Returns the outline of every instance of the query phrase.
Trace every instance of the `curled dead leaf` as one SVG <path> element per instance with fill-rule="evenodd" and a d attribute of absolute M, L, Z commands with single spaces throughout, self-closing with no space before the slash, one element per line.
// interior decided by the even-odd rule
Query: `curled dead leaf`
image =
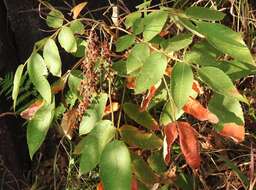
<path fill-rule="evenodd" d="M 76 121 L 78 114 L 77 110 L 76 109 L 72 109 L 70 110 L 65 113 L 64 113 L 61 124 L 61 127 L 66 137 L 71 140 L 73 136 L 73 131 L 76 127 Z"/>
<path fill-rule="evenodd" d="M 44 100 L 36 100 L 35 102 L 31 104 L 28 108 L 21 112 L 20 115 L 21 117 L 27 120 L 31 120 L 35 114 L 44 104 L 45 103 Z"/>
<path fill-rule="evenodd" d="M 171 151 L 172 145 L 177 138 L 178 137 L 178 133 L 176 125 L 176 123 L 172 123 L 168 124 L 168 125 L 164 127 L 164 135 L 165 133 L 163 148 L 164 160 L 166 164 L 169 164 L 171 157 Z"/>
<path fill-rule="evenodd" d="M 146 111 L 148 107 L 150 102 L 154 96 L 157 89 L 155 86 L 152 86 L 149 90 L 147 94 L 143 99 L 141 103 L 140 110 L 141 112 Z"/>
<path fill-rule="evenodd" d="M 75 6 L 71 11 L 73 14 L 73 19 L 76 19 L 80 13 L 87 4 L 87 2 L 82 2 L 84 3 L 81 3 Z"/>
<path fill-rule="evenodd" d="M 201 121 L 205 121 L 208 120 L 210 122 L 215 124 L 219 122 L 219 120 L 217 116 L 209 111 L 209 110 L 205 108 L 196 100 L 190 97 L 189 96 L 189 101 L 187 102 L 183 108 L 183 111 L 191 115 L 197 119 Z"/>
<path fill-rule="evenodd" d="M 237 143 L 242 142 L 244 140 L 245 136 L 245 129 L 243 125 L 238 125 L 234 123 L 225 123 L 222 130 L 219 133 L 224 136 L 227 137 L 231 138 L 233 140 Z"/>
<path fill-rule="evenodd" d="M 113 112 L 115 112 L 119 110 L 120 106 L 118 102 L 112 102 L 112 104 L 107 105 L 105 108 L 103 116 L 105 116 Z"/>
<path fill-rule="evenodd" d="M 189 166 L 195 169 L 200 167 L 200 162 L 201 158 L 200 157 L 199 146 L 196 134 L 194 130 L 188 122 L 177 122 L 177 126 L 179 137 L 179 139 L 181 150 L 184 155 L 185 159 Z"/>

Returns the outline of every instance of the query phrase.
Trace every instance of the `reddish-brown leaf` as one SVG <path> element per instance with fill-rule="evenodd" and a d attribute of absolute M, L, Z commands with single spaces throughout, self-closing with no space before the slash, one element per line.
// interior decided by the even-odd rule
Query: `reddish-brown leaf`
<path fill-rule="evenodd" d="M 152 86 L 149 90 L 147 94 L 143 99 L 140 107 L 140 111 L 142 112 L 146 111 L 148 107 L 150 102 L 154 96 L 157 89 L 156 86 Z"/>
<path fill-rule="evenodd" d="M 168 165 L 170 161 L 171 157 L 171 151 L 172 145 L 177 138 L 178 137 L 178 133 L 176 123 L 172 123 L 168 124 L 168 125 L 164 127 L 164 134 L 165 134 L 163 147 L 164 159 L 166 164 Z"/>
<path fill-rule="evenodd" d="M 87 2 L 82 2 L 84 3 L 81 3 L 75 6 L 71 11 L 73 14 L 73 19 L 76 19 L 80 13 L 87 4 Z"/>
<path fill-rule="evenodd" d="M 238 125 L 234 123 L 227 123 L 225 124 L 224 124 L 223 128 L 219 133 L 224 136 L 228 137 L 232 139 L 236 142 L 238 143 L 243 141 L 245 137 L 245 130 L 243 125 Z"/>
<path fill-rule="evenodd" d="M 76 126 L 75 123 L 76 125 L 76 121 L 78 114 L 78 113 L 76 109 L 72 109 L 68 111 L 63 115 L 63 116 L 61 124 L 61 128 L 62 128 L 65 135 L 65 136 L 71 140 L 73 135 L 73 130 L 74 130 Z"/>
<path fill-rule="evenodd" d="M 117 110 L 121 107 L 120 106 L 118 102 L 112 102 L 112 104 L 107 105 L 105 108 L 103 116 L 105 116 L 113 112 L 119 111 Z"/>
<path fill-rule="evenodd" d="M 183 154 L 188 165 L 194 169 L 199 168 L 201 159 L 200 157 L 199 146 L 196 134 L 194 130 L 188 122 L 177 122 L 177 126 L 179 137 L 180 146 Z"/>
<path fill-rule="evenodd" d="M 95 190 L 104 190 L 102 181 L 100 181 L 97 186 L 97 189 Z"/>
<path fill-rule="evenodd" d="M 31 104 L 28 108 L 21 112 L 20 115 L 21 117 L 27 120 L 31 120 L 37 111 L 43 106 L 45 102 L 42 100 L 36 100 L 35 102 Z"/>
<path fill-rule="evenodd" d="M 193 82 L 192 89 L 199 94 L 199 95 L 204 93 L 203 89 L 200 85 L 198 81 L 194 80 Z"/>
<path fill-rule="evenodd" d="M 51 86 L 51 90 L 53 94 L 56 94 L 62 91 L 63 91 L 63 90 L 65 86 L 66 78 L 60 78 L 59 80 L 52 84 L 54 85 Z"/>
<path fill-rule="evenodd" d="M 126 87 L 129 89 L 135 89 L 135 84 L 136 86 L 135 81 L 135 77 L 128 76 L 126 79 Z"/>
<path fill-rule="evenodd" d="M 170 76 L 171 76 L 173 68 L 172 67 L 168 65 L 166 68 L 165 73 L 165 75 Z"/>
<path fill-rule="evenodd" d="M 191 115 L 197 119 L 201 121 L 206 121 L 206 120 L 210 121 L 210 122 L 215 124 L 219 122 L 219 120 L 216 115 L 212 113 L 207 109 L 202 106 L 198 101 L 190 97 L 188 102 L 187 102 L 183 108 L 183 111 Z"/>

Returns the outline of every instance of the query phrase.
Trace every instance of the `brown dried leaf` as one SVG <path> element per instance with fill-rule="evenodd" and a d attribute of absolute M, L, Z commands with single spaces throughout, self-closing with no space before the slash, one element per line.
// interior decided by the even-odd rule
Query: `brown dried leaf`
<path fill-rule="evenodd" d="M 73 14 L 73 19 L 76 19 L 80 13 L 87 4 L 87 2 L 82 2 L 84 3 L 81 3 L 75 6 L 71 11 Z"/>
<path fill-rule="evenodd" d="M 31 104 L 28 108 L 21 112 L 20 115 L 21 117 L 27 120 L 31 120 L 37 111 L 44 105 L 45 101 L 43 100 L 36 100 L 35 102 Z"/>
<path fill-rule="evenodd" d="M 146 111 L 148 107 L 150 102 L 154 96 L 157 89 L 156 86 L 152 86 L 149 90 L 147 94 L 143 99 L 141 103 L 140 110 L 142 112 Z"/>
<path fill-rule="evenodd" d="M 178 137 L 178 133 L 176 125 L 176 123 L 172 123 L 168 124 L 168 125 L 164 127 L 164 134 L 165 134 L 163 147 L 164 159 L 166 164 L 169 164 L 171 157 L 171 151 L 172 145 L 177 138 Z"/>
<path fill-rule="evenodd" d="M 183 108 L 183 111 L 191 115 L 197 119 L 201 121 L 206 121 L 206 120 L 210 121 L 210 122 L 215 124 L 219 122 L 219 120 L 217 116 L 209 111 L 209 110 L 205 108 L 196 100 L 190 97 L 188 102 L 187 102 Z"/>
<path fill-rule="evenodd" d="M 126 87 L 129 89 L 135 89 L 136 84 L 135 83 L 135 77 L 128 76 L 126 79 Z"/>
<path fill-rule="evenodd" d="M 113 112 L 115 112 L 119 110 L 120 106 L 118 102 L 112 102 L 112 110 L 111 108 L 111 104 L 107 105 L 105 108 L 103 116 L 105 116 Z"/>
<path fill-rule="evenodd" d="M 63 116 L 61 124 L 61 127 L 66 137 L 71 140 L 73 136 L 73 131 L 76 127 L 76 121 L 78 114 L 77 110 L 76 109 L 72 109 L 68 111 L 63 115 Z"/>
<path fill-rule="evenodd" d="M 200 95 L 204 93 L 204 91 L 202 87 L 200 85 L 198 81 L 194 80 L 192 85 L 192 89 Z"/>
<path fill-rule="evenodd" d="M 104 190 L 102 181 L 100 181 L 97 186 L 97 189 L 95 190 Z"/>
<path fill-rule="evenodd" d="M 199 168 L 200 164 L 200 159 L 201 161 L 200 155 L 198 142 L 195 131 L 194 130 L 188 122 L 177 122 L 177 127 L 179 135 L 179 140 L 181 149 L 186 161 L 190 167 L 195 168 L 193 169 Z"/>
<path fill-rule="evenodd" d="M 245 136 L 245 130 L 243 125 L 238 125 L 234 123 L 225 123 L 222 130 L 219 133 L 224 136 L 228 137 L 232 139 L 237 143 L 242 142 L 244 140 Z"/>

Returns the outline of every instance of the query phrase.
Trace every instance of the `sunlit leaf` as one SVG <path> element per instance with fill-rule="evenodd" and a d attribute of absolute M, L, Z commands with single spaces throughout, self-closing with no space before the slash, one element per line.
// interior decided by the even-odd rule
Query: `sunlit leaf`
<path fill-rule="evenodd" d="M 212 9 L 203 7 L 193 6 L 194 7 L 189 7 L 185 10 L 185 14 L 190 17 L 197 19 L 212 21 L 216 21 L 221 20 L 225 17 L 225 14 L 219 11 Z"/>
<path fill-rule="evenodd" d="M 153 133 L 149 132 L 146 132 L 135 127 L 130 125 L 125 125 L 120 128 L 120 134 L 122 138 L 125 142 L 131 146 L 135 146 L 144 149 L 152 150 L 154 149 L 158 149 L 162 147 L 162 140 L 157 136 Z"/>
<path fill-rule="evenodd" d="M 20 114 L 20 115 L 23 119 L 30 120 L 33 118 L 36 113 L 45 103 L 44 101 L 40 99 L 41 100 L 37 100 L 33 103 L 27 108 L 23 111 Z"/>
<path fill-rule="evenodd" d="M 141 69 L 137 77 L 136 78 L 136 82 L 135 93 L 138 94 L 143 92 L 148 89 L 152 86 L 156 84 L 163 76 L 164 75 L 167 64 L 167 60 L 165 56 L 163 54 L 159 53 L 153 53 L 146 59 L 145 63 Z M 154 71 L 153 73 L 151 72 Z"/>
<path fill-rule="evenodd" d="M 185 159 L 189 166 L 195 169 L 200 167 L 200 162 L 201 158 L 200 157 L 200 153 L 198 141 L 194 130 L 189 123 L 185 122 L 177 122 L 177 127 L 179 136 L 179 140 L 182 152 L 185 158 Z"/>
<path fill-rule="evenodd" d="M 46 22 L 48 26 L 54 28 L 58 28 L 62 26 L 63 24 L 64 19 L 64 15 L 59 10 L 53 9 L 47 16 Z"/>
<path fill-rule="evenodd" d="M 156 130 L 159 129 L 159 126 L 155 119 L 147 112 L 140 112 L 139 107 L 137 105 L 130 103 L 126 103 L 123 105 L 123 109 L 127 116 L 139 124 L 147 128 L 152 130 Z"/>
<path fill-rule="evenodd" d="M 76 19 L 79 15 L 80 13 L 84 8 L 87 4 L 89 2 L 84 2 L 80 3 L 71 9 L 71 11 L 73 14 L 73 19 Z"/>
<path fill-rule="evenodd" d="M 35 152 L 39 149 L 45 138 L 52 121 L 54 115 L 54 111 L 55 105 L 54 103 L 50 104 L 46 104 L 38 110 L 31 121 L 30 120 L 27 126 L 27 142 L 29 150 L 30 158 L 32 159 Z"/>
<path fill-rule="evenodd" d="M 178 132 L 177 130 L 176 123 L 170 123 L 164 127 L 164 133 L 165 135 L 163 145 L 163 152 L 164 160 L 166 164 L 169 164 L 171 160 L 171 152 L 173 143 L 174 143 L 178 136 Z"/>
<path fill-rule="evenodd" d="M 104 189 L 109 190 L 131 190 L 132 173 L 131 162 L 130 154 L 128 149 L 125 144 L 121 141 L 114 140 L 114 141 L 107 145 L 106 146 L 102 154 L 100 162 L 100 176 L 102 180 L 104 188 Z"/>
<path fill-rule="evenodd" d="M 238 125 L 235 123 L 225 123 L 224 125 L 223 123 L 223 128 L 221 129 L 219 133 L 224 136 L 231 138 L 233 140 L 238 143 L 244 141 L 245 137 L 245 129 L 243 125 Z"/>
<path fill-rule="evenodd" d="M 84 137 L 85 139 L 83 143 L 81 159 L 80 160 L 80 171 L 82 174 L 87 173 L 91 170 L 96 167 L 96 166 L 99 162 L 101 157 L 101 155 L 105 147 L 115 135 L 115 129 L 111 121 L 107 120 L 103 120 L 99 122 L 96 125 L 88 135 L 88 136 Z"/>
<path fill-rule="evenodd" d="M 189 96 L 191 96 L 192 92 L 193 78 L 193 73 L 191 68 L 188 64 L 180 62 L 177 62 L 173 68 L 171 78 L 171 93 L 176 106 L 177 106 L 178 109 L 182 108 L 188 100 Z"/>
<path fill-rule="evenodd" d="M 47 67 L 51 73 L 55 76 L 61 77 L 61 70 L 62 66 L 61 59 L 59 53 L 58 48 L 54 40 L 52 39 L 48 39 L 45 45 L 44 44 L 43 55 L 44 59 L 47 66 Z"/>
<path fill-rule="evenodd" d="M 127 49 L 135 43 L 135 36 L 133 35 L 125 35 L 119 38 L 118 39 L 116 43 L 116 50 L 117 52 L 121 52 Z"/>
<path fill-rule="evenodd" d="M 166 22 L 168 17 L 168 13 L 165 11 L 158 10 L 151 13 L 146 16 L 145 15 L 144 23 L 145 27 L 144 29 L 143 36 L 145 41 L 149 41 L 158 34 L 160 33 L 164 26 Z"/>
<path fill-rule="evenodd" d="M 24 65 L 22 64 L 20 65 L 19 65 L 16 71 L 14 76 L 13 87 L 12 95 L 13 103 L 13 107 L 15 111 L 15 107 L 16 105 L 17 99 L 19 92 L 20 85 L 23 71 L 24 69 Z"/>
<path fill-rule="evenodd" d="M 188 114 L 192 115 L 192 116 L 201 121 L 206 121 L 206 120 L 210 121 L 210 122 L 215 124 L 219 122 L 219 120 L 217 116 L 209 111 L 208 109 L 203 107 L 198 101 L 190 97 L 188 102 L 184 105 L 183 110 L 185 112 Z"/>
<path fill-rule="evenodd" d="M 136 20 L 137 19 L 141 17 L 141 13 L 139 12 L 134 12 L 130 13 L 129 15 L 127 15 L 124 23 L 126 28 L 128 29 L 129 28 L 133 25 Z"/>
<path fill-rule="evenodd" d="M 58 36 L 58 40 L 62 48 L 64 48 L 66 52 L 73 53 L 77 51 L 77 45 L 75 37 L 72 30 L 70 30 L 72 29 L 66 26 L 63 26 L 60 31 Z"/>
<path fill-rule="evenodd" d="M 90 106 L 85 113 L 80 124 L 79 131 L 79 135 L 83 135 L 89 133 L 94 127 L 96 123 L 102 119 L 104 112 L 106 104 L 108 97 L 108 95 L 104 93 L 102 93 L 94 99 L 94 100 Z"/>
<path fill-rule="evenodd" d="M 28 71 L 29 77 L 36 89 L 47 103 L 50 103 L 52 98 L 51 88 L 49 83 L 45 77 L 42 75 L 44 74 L 43 72 L 45 69 L 45 64 L 43 59 L 38 53 L 34 53 L 30 58 L 28 64 Z"/>
<path fill-rule="evenodd" d="M 192 34 L 187 34 L 183 33 L 185 34 L 180 34 L 171 38 L 170 38 L 166 40 L 162 43 L 163 46 L 165 51 L 169 53 L 170 52 L 177 51 L 182 49 L 188 47 L 188 45 L 192 43 L 192 38 L 193 40 L 192 36 L 193 38 Z"/>

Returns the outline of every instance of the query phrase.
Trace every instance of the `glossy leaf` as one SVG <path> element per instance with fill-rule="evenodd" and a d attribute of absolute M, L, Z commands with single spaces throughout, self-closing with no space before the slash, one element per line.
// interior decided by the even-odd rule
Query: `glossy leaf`
<path fill-rule="evenodd" d="M 146 16 L 145 17 L 144 21 L 145 29 L 144 27 L 143 37 L 145 41 L 149 41 L 155 37 L 155 36 L 161 32 L 168 18 L 168 13 L 165 11 L 158 10 L 160 11 L 155 11 Z"/>
<path fill-rule="evenodd" d="M 117 52 L 121 52 L 127 49 L 135 43 L 135 36 L 131 35 L 125 35 L 119 38 L 118 39 L 116 43 L 116 50 Z"/>
<path fill-rule="evenodd" d="M 115 133 L 115 129 L 111 121 L 107 120 L 103 120 L 99 122 L 96 125 L 88 135 L 88 136 L 84 137 L 83 147 L 81 153 L 82 153 L 80 161 L 80 171 L 82 174 L 87 173 L 91 170 L 96 167 L 96 166 L 100 161 L 101 155 L 105 147 L 111 140 L 114 137 Z"/>
<path fill-rule="evenodd" d="M 199 75 L 203 82 L 210 86 L 214 91 L 225 96 L 228 96 L 233 97 L 240 101 L 247 102 L 247 100 L 241 95 L 233 84 L 230 78 L 221 70 L 217 68 L 213 67 L 201 67 L 203 68 L 199 69 Z"/>
<path fill-rule="evenodd" d="M 171 82 L 171 92 L 174 102 L 178 109 L 182 108 L 186 103 L 187 102 L 189 97 L 192 93 L 193 77 L 193 73 L 191 68 L 188 64 L 180 62 L 177 62 L 174 67 L 172 71 Z"/>
<path fill-rule="evenodd" d="M 62 26 L 63 24 L 64 19 L 64 15 L 59 10 L 53 9 L 47 16 L 46 22 L 48 26 L 54 28 L 58 28 Z"/>
<path fill-rule="evenodd" d="M 144 149 L 151 150 L 158 149 L 162 147 L 162 140 L 157 136 L 153 133 L 143 131 L 133 126 L 129 125 L 125 125 L 120 128 L 120 134 L 122 138 L 122 140 L 131 146 L 135 146 Z"/>
<path fill-rule="evenodd" d="M 130 103 L 126 103 L 123 105 L 123 109 L 126 115 L 133 120 L 144 127 L 149 128 L 147 129 L 155 130 L 159 129 L 159 126 L 155 119 L 147 112 L 140 112 L 139 107 L 137 105 Z"/>
<path fill-rule="evenodd" d="M 165 133 L 163 148 L 163 152 L 164 160 L 166 164 L 169 164 L 171 160 L 171 152 L 173 143 L 174 143 L 178 136 L 178 132 L 177 128 L 176 123 L 170 123 L 164 127 L 164 135 Z"/>
<path fill-rule="evenodd" d="M 19 65 L 16 71 L 14 76 L 13 87 L 12 95 L 13 105 L 14 110 L 15 110 L 15 106 L 16 106 L 17 99 L 19 92 L 20 86 L 22 75 L 24 69 L 24 65 L 22 64 L 20 65 Z"/>
<path fill-rule="evenodd" d="M 43 55 L 44 59 L 47 66 L 47 67 L 51 73 L 55 76 L 61 77 L 61 72 L 62 66 L 61 59 L 59 53 L 58 48 L 54 40 L 52 39 L 48 39 L 46 42 L 45 46 L 44 44 Z"/>
<path fill-rule="evenodd" d="M 104 189 L 109 190 L 131 190 L 132 173 L 131 166 L 131 161 L 130 154 L 128 149 L 124 143 L 120 141 L 114 140 L 114 141 L 107 145 L 106 146 L 102 154 L 100 162 L 100 176 L 102 180 L 104 188 Z"/>
<path fill-rule="evenodd" d="M 79 15 L 80 13 L 84 8 L 87 4 L 89 2 L 84 2 L 80 3 L 71 9 L 71 11 L 73 14 L 73 19 L 76 19 Z"/>
<path fill-rule="evenodd" d="M 36 113 L 45 103 L 43 100 L 37 100 L 30 105 L 30 106 L 20 113 L 20 115 L 23 119 L 30 120 L 33 118 Z"/>
<path fill-rule="evenodd" d="M 133 171 L 138 180 L 139 180 L 145 184 L 151 186 L 158 181 L 158 177 L 153 171 L 150 167 L 143 159 L 143 158 L 136 155 L 133 155 L 132 161 Z"/>
<path fill-rule="evenodd" d="M 190 35 L 189 33 L 187 34 L 180 34 L 174 37 L 168 39 L 163 42 L 162 43 L 163 46 L 165 51 L 169 53 L 170 52 L 176 51 L 180 50 L 189 46 L 192 42 L 193 37 L 191 33 Z"/>
<path fill-rule="evenodd" d="M 188 102 L 184 105 L 183 110 L 185 112 L 188 114 L 192 115 L 192 116 L 201 121 L 206 121 L 206 120 L 210 121 L 210 122 L 215 124 L 219 122 L 219 120 L 217 116 L 209 111 L 208 109 L 203 107 L 198 101 L 190 97 Z"/>
<path fill-rule="evenodd" d="M 43 75 L 45 73 L 41 72 L 45 69 L 45 64 L 43 59 L 38 53 L 34 53 L 30 58 L 28 64 L 28 71 L 29 77 L 36 89 L 47 103 L 50 103 L 52 98 L 51 88 L 50 85 L 47 80 Z"/>
<path fill-rule="evenodd" d="M 254 63 L 252 56 L 248 48 L 244 42 L 240 33 L 235 32 L 229 28 L 223 25 L 217 23 L 199 22 L 197 24 L 197 28 L 198 32 L 199 32 L 205 36 L 209 43 L 213 45 L 216 48 L 224 53 L 225 53 L 240 61 L 252 64 Z M 230 34 L 228 35 L 225 34 Z"/>
<path fill-rule="evenodd" d="M 72 29 L 66 26 L 63 26 L 60 31 L 58 36 L 58 40 L 62 48 L 64 48 L 66 52 L 73 53 L 77 51 L 77 45 L 75 37 L 72 30 L 70 30 Z"/>
<path fill-rule="evenodd" d="M 27 142 L 29 150 L 30 158 L 32 159 L 35 152 L 39 149 L 45 138 L 52 121 L 54 114 L 54 110 L 55 106 L 53 102 L 52 104 L 46 104 L 38 110 L 31 121 L 30 120 L 27 126 Z"/>
<path fill-rule="evenodd" d="M 212 9 L 203 7 L 193 6 L 194 7 L 189 7 L 185 10 L 185 14 L 190 17 L 197 19 L 212 21 L 216 21 L 221 20 L 225 17 L 225 14 L 219 11 Z"/>
<path fill-rule="evenodd" d="M 129 55 L 126 62 L 127 74 L 129 74 L 135 71 L 143 66 L 150 54 L 150 50 L 147 44 L 143 43 L 139 43 L 134 46 L 129 54 Z"/>
<path fill-rule="evenodd" d="M 146 59 L 145 63 L 141 69 L 137 77 L 136 78 L 136 82 L 135 93 L 138 94 L 143 92 L 148 89 L 152 86 L 156 84 L 163 76 L 165 72 L 165 70 L 167 66 L 167 60 L 165 56 L 163 54 L 159 53 L 153 53 Z M 152 72 L 152 71 L 154 71 L 153 75 Z"/>
<path fill-rule="evenodd" d="M 108 97 L 108 95 L 104 93 L 103 93 L 94 99 L 94 100 L 90 107 L 89 107 L 84 115 L 80 124 L 79 131 L 79 135 L 83 135 L 89 133 L 94 127 L 96 123 L 102 119 L 107 101 Z"/>
<path fill-rule="evenodd" d="M 194 130 L 189 123 L 185 122 L 177 122 L 177 127 L 179 135 L 179 140 L 182 152 L 185 158 L 185 159 L 189 166 L 195 169 L 200 167 L 200 162 L 201 158 L 200 157 L 199 146 L 197 138 Z"/>
<path fill-rule="evenodd" d="M 60 126 L 63 131 L 65 136 L 70 140 L 72 139 L 73 135 L 73 131 L 76 127 L 76 122 L 78 115 L 78 113 L 76 109 L 73 109 L 69 110 L 65 113 L 64 114 L 62 118 L 61 124 Z"/>
<path fill-rule="evenodd" d="M 141 13 L 139 12 L 132 12 L 134 13 L 130 13 L 130 14 L 126 16 L 125 23 L 124 21 L 125 26 L 127 29 L 131 27 L 137 19 L 141 17 Z"/>

